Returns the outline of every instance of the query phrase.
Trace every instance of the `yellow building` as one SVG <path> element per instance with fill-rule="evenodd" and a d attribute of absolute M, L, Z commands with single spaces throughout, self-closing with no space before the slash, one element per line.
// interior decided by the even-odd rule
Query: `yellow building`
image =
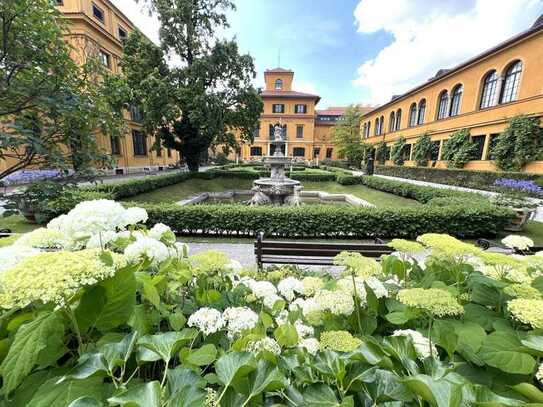
<path fill-rule="evenodd" d="M 90 56 L 98 56 L 104 65 L 114 73 L 120 72 L 120 63 L 123 51 L 123 41 L 135 27 L 126 16 L 108 0 L 55 0 L 62 15 L 70 22 L 66 36 L 66 41 L 73 47 L 72 58 L 77 62 L 82 62 Z M 132 107 L 125 114 L 127 132 L 122 138 L 112 138 L 107 135 L 98 134 L 98 143 L 102 150 L 113 154 L 116 159 L 116 168 L 110 172 L 118 174 L 124 174 L 132 172 L 153 171 L 161 170 L 179 162 L 179 155 L 177 151 L 164 148 L 154 149 L 155 141 L 154 137 L 146 136 L 142 131 L 141 121 L 142 117 L 137 107 Z M 0 161 L 0 167 L 8 164 Z"/>
<path fill-rule="evenodd" d="M 427 132 L 439 148 L 439 152 L 430 164 L 439 167 L 447 167 L 441 159 L 444 141 L 453 133 L 461 129 L 470 129 L 472 140 L 479 146 L 477 159 L 466 164 L 466 169 L 483 170 L 495 170 L 496 166 L 492 160 L 491 147 L 496 138 L 506 127 L 508 119 L 520 114 L 541 118 L 543 114 L 543 15 L 532 27 L 489 50 L 451 69 L 443 69 L 426 82 L 402 95 L 393 97 L 391 101 L 373 110 L 364 116 L 361 126 L 362 137 L 366 142 L 374 144 L 384 140 L 390 148 L 401 136 L 407 140 L 408 146 L 405 151 L 406 165 L 413 166 L 412 156 L 413 146 L 419 136 Z M 543 173 L 543 160 L 527 164 L 523 171 Z M 386 165 L 394 165 L 389 160 Z"/>
<path fill-rule="evenodd" d="M 299 160 L 313 160 L 334 159 L 338 158 L 334 147 L 331 132 L 332 127 L 345 112 L 345 108 L 339 107 L 322 110 L 317 110 L 317 105 L 320 100 L 319 96 L 293 90 L 294 72 L 283 68 L 278 68 L 265 71 L 265 88 L 261 94 L 264 104 L 264 109 L 261 115 L 259 130 L 255 134 L 254 143 L 250 145 L 246 144 L 242 145 L 240 158 L 244 160 L 261 160 L 264 156 L 273 155 L 275 146 L 269 143 L 273 140 L 273 130 L 275 125 L 281 125 L 285 129 L 286 141 L 284 153 Z"/>

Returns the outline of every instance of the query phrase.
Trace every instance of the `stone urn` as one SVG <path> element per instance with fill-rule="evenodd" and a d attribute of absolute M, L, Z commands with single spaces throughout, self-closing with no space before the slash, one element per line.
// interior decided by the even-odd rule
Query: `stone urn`
<path fill-rule="evenodd" d="M 523 230 L 526 225 L 528 221 L 532 217 L 536 210 L 536 208 L 510 208 L 516 213 L 516 217 L 512 220 L 510 224 L 505 227 L 504 230 L 512 232 L 519 232 Z"/>

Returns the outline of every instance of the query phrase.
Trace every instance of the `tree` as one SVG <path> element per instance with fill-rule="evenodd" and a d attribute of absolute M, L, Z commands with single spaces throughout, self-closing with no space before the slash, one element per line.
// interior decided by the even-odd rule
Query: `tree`
<path fill-rule="evenodd" d="M 414 145 L 413 157 L 416 162 L 417 166 L 424 166 L 424 167 L 428 165 L 428 161 L 430 160 L 435 147 L 432 143 L 430 135 L 427 132 L 420 137 L 418 139 Z"/>
<path fill-rule="evenodd" d="M 492 151 L 494 157 L 497 165 L 501 170 L 510 171 L 519 171 L 528 163 L 537 159 L 541 152 L 542 146 L 542 132 L 540 126 L 540 120 L 537 118 L 530 118 L 523 115 L 519 115 L 509 120 L 508 125 L 504 132 L 499 135 L 495 146 Z"/>
<path fill-rule="evenodd" d="M 332 130 L 332 137 L 338 153 L 338 156 L 347 159 L 350 165 L 353 165 L 359 168 L 366 155 L 366 147 L 361 140 L 360 131 L 360 125 L 362 113 L 357 106 L 352 105 L 347 109 L 342 117 L 337 121 Z"/>
<path fill-rule="evenodd" d="M 386 161 L 388 154 L 388 148 L 385 142 L 381 141 L 375 145 L 375 160 L 382 165 L 384 165 Z"/>
<path fill-rule="evenodd" d="M 456 132 L 445 142 L 443 150 L 443 158 L 448 162 L 448 166 L 454 168 L 463 168 L 468 161 L 472 160 L 478 147 L 470 139 L 470 131 L 467 129 L 463 129 Z"/>
<path fill-rule="evenodd" d="M 38 166 L 65 170 L 72 168 L 79 171 L 93 163 L 110 163 L 110 157 L 98 148 L 95 132 L 101 130 L 112 136 L 118 136 L 122 129 L 122 105 L 120 83 L 107 73 L 97 60 L 96 53 L 89 55 L 80 66 L 70 56 L 76 52 L 64 42 L 63 32 L 67 29 L 66 24 L 50 0 L 4 0 L 0 5 L 0 160 L 7 162 L 7 168 L 0 172 L 0 179 L 29 166 Z"/>
<path fill-rule="evenodd" d="M 147 0 L 150 10 L 157 15 L 161 23 L 160 29 L 161 47 L 157 47 L 138 33 L 133 34 L 126 45 L 123 67 L 129 87 L 134 89 L 132 101 L 143 107 L 145 128 L 150 132 L 157 132 L 166 147 L 178 150 L 191 171 L 197 171 L 201 156 L 213 145 L 222 145 L 226 153 L 238 144 L 235 133 L 239 133 L 241 140 L 252 142 L 263 107 L 258 90 L 251 84 L 256 75 L 252 56 L 240 54 L 236 42 L 218 39 L 215 32 L 229 26 L 224 12 L 235 8 L 231 0 Z M 165 61 L 165 55 L 174 55 L 181 60 L 175 67 L 168 67 Z"/>

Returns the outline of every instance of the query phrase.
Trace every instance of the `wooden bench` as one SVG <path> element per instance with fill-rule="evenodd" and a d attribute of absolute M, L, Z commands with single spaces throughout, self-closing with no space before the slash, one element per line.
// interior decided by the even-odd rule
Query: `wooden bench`
<path fill-rule="evenodd" d="M 0 238 L 6 238 L 14 235 L 10 229 L 0 229 Z"/>
<path fill-rule="evenodd" d="M 543 246 L 534 246 L 525 251 L 521 251 L 517 249 L 512 249 L 507 247 L 500 243 L 492 241 L 485 239 L 478 239 L 476 243 L 478 246 L 485 250 L 494 249 L 499 249 L 502 251 L 506 251 L 511 254 L 526 255 L 534 255 L 538 252 L 543 251 Z"/>
<path fill-rule="evenodd" d="M 359 253 L 366 257 L 379 258 L 383 255 L 391 254 L 395 250 L 388 246 L 381 239 L 376 239 L 374 244 L 344 243 L 329 243 L 321 242 L 315 243 L 288 241 L 265 240 L 264 233 L 260 232 L 257 236 L 254 247 L 256 259 L 259 270 L 262 270 L 264 264 L 285 264 L 308 265 L 333 265 L 333 258 L 344 251 L 355 252 Z"/>

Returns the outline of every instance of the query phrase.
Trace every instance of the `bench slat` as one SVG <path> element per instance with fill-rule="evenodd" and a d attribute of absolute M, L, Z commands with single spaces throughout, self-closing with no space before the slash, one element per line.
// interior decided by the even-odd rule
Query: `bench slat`
<path fill-rule="evenodd" d="M 371 250 L 384 250 L 392 252 L 393 250 L 388 245 L 372 244 L 341 243 L 317 243 L 274 241 L 262 241 L 261 248 L 305 248 L 310 249 L 314 248 L 319 249 L 334 249 L 342 251 Z"/>
<path fill-rule="evenodd" d="M 320 249 L 322 250 L 315 249 L 311 250 L 294 248 L 290 249 L 276 248 L 269 248 L 263 247 L 261 251 L 262 256 L 273 255 L 295 256 L 302 257 L 328 257 L 332 258 L 336 256 L 342 252 L 342 250 L 332 249 Z M 359 253 L 367 257 L 379 257 L 385 254 L 390 254 L 390 251 L 374 250 L 350 250 L 350 252 L 354 252 Z"/>

